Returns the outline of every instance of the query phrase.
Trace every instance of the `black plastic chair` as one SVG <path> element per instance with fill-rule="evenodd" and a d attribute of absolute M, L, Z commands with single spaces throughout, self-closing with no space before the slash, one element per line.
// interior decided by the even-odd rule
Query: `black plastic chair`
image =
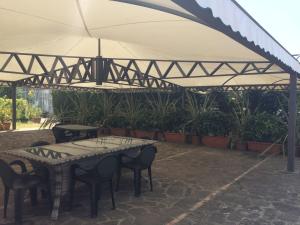
<path fill-rule="evenodd" d="M 98 136 L 98 131 L 96 130 L 90 130 L 92 131 L 87 131 L 86 137 L 89 138 L 97 138 Z"/>
<path fill-rule="evenodd" d="M 157 150 L 155 146 L 147 146 L 143 148 L 142 148 L 141 152 L 135 157 L 132 157 L 124 154 L 120 156 L 120 163 L 118 172 L 117 177 L 116 192 L 117 190 L 118 192 L 121 175 L 122 168 L 127 168 L 133 171 L 134 173 L 134 189 L 135 195 L 136 197 L 140 196 L 141 192 L 141 174 L 143 170 L 147 169 L 150 183 L 150 190 L 153 191 L 152 177 L 152 173 L 151 168 L 153 160 L 154 161 Z"/>
<path fill-rule="evenodd" d="M 73 137 L 73 134 L 71 133 L 66 133 L 66 131 L 65 130 L 60 128 L 56 126 L 55 125 L 52 129 L 53 134 L 55 138 L 55 142 L 58 143 L 62 143 L 71 141 Z"/>
<path fill-rule="evenodd" d="M 2 179 L 4 186 L 4 218 L 8 217 L 7 216 L 7 209 L 10 191 L 13 190 L 14 192 L 14 196 L 15 218 L 15 224 L 22 224 L 22 215 L 24 199 L 24 193 L 27 189 L 30 191 L 31 200 L 33 207 L 37 202 L 36 194 L 37 192 L 37 188 L 45 183 L 45 180 L 41 177 L 34 174 L 34 171 L 28 173 L 24 162 L 20 161 L 21 160 L 16 160 L 8 164 L 3 160 L 0 159 L 0 175 Z M 15 166 L 13 165 L 18 165 L 21 169 L 21 173 L 16 173 L 11 166 Z"/>
<path fill-rule="evenodd" d="M 112 202 L 112 209 L 115 209 L 115 204 L 113 188 L 113 177 L 117 170 L 118 166 L 118 159 L 113 156 L 107 156 L 99 161 L 93 169 L 87 170 L 83 168 L 76 164 L 71 166 L 71 172 L 72 176 L 70 186 L 70 209 L 72 209 L 74 195 L 75 185 L 77 181 L 81 182 L 87 185 L 90 190 L 91 217 L 96 217 L 98 210 L 98 201 L 100 198 L 101 189 L 103 183 L 109 183 Z"/>

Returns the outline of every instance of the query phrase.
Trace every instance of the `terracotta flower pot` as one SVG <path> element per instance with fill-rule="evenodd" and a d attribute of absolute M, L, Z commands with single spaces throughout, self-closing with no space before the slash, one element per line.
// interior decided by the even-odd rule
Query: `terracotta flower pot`
<path fill-rule="evenodd" d="M 126 128 L 111 128 L 110 131 L 111 131 L 111 135 L 120 136 L 127 136 L 127 132 L 128 133 Z"/>
<path fill-rule="evenodd" d="M 248 147 L 247 143 L 241 142 L 237 142 L 236 145 L 236 149 L 240 151 L 245 151 L 249 148 Z"/>
<path fill-rule="evenodd" d="M 264 151 L 272 145 L 272 143 L 261 142 L 249 141 L 247 142 L 248 146 L 248 150 L 260 153 L 264 152 Z M 267 154 L 273 154 L 280 153 L 282 149 L 282 145 L 280 144 L 275 144 L 271 147 L 272 148 L 268 150 Z"/>
<path fill-rule="evenodd" d="M 196 145 L 200 145 L 201 143 L 201 137 L 197 135 L 187 135 L 186 138 L 186 142 L 190 144 Z"/>
<path fill-rule="evenodd" d="M 154 139 L 155 137 L 155 131 L 151 131 L 139 130 L 131 130 L 130 132 L 130 136 L 133 137 L 139 138 L 150 139 Z"/>
<path fill-rule="evenodd" d="M 34 123 L 41 123 L 41 118 L 33 118 L 30 120 Z"/>
<path fill-rule="evenodd" d="M 203 136 L 201 140 L 203 144 L 209 147 L 218 148 L 226 149 L 228 146 L 230 141 L 229 137 L 219 136 Z"/>
<path fill-rule="evenodd" d="M 178 133 L 168 132 L 164 132 L 164 135 L 167 142 L 180 143 L 185 143 L 186 141 L 186 135 L 183 133 Z"/>
<path fill-rule="evenodd" d="M 2 122 L 1 126 L 2 128 L 2 130 L 9 130 L 11 125 L 11 122 Z"/>
<path fill-rule="evenodd" d="M 159 131 L 157 131 L 155 136 L 155 140 L 164 141 L 165 141 L 165 136 L 163 132 Z"/>
<path fill-rule="evenodd" d="M 111 132 L 110 128 L 106 128 L 103 127 L 99 128 L 99 134 L 104 135 L 109 135 Z"/>

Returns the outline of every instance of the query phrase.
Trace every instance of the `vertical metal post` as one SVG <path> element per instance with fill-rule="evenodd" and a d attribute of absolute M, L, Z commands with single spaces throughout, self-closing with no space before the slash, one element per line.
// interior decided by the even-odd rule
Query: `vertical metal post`
<path fill-rule="evenodd" d="M 289 97 L 289 110 L 288 131 L 288 154 L 287 171 L 292 172 L 296 171 L 295 170 L 295 159 L 296 139 L 296 124 L 297 108 L 297 104 L 296 100 L 297 96 L 297 76 L 298 75 L 290 73 Z"/>
<path fill-rule="evenodd" d="M 101 40 L 99 37 L 98 42 L 98 56 L 101 56 Z"/>
<path fill-rule="evenodd" d="M 95 60 L 96 60 L 96 72 L 95 70 L 96 76 L 96 85 L 102 85 L 103 80 L 102 78 L 104 73 L 103 62 L 103 58 L 101 56 L 97 56 Z"/>
<path fill-rule="evenodd" d="M 12 129 L 15 130 L 16 128 L 16 85 L 13 85 L 12 88 Z"/>

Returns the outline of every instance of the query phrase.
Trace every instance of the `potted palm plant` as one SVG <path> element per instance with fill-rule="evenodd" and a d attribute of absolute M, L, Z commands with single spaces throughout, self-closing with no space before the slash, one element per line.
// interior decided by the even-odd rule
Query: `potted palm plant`
<path fill-rule="evenodd" d="M 143 136 L 142 131 L 143 130 L 138 129 L 139 127 L 139 122 L 140 124 L 143 119 L 144 114 L 144 106 L 141 101 L 140 102 L 138 96 L 132 93 L 125 95 L 122 101 L 122 107 L 121 114 L 127 123 L 128 135 L 139 138 Z"/>
<path fill-rule="evenodd" d="M 244 93 L 238 92 L 232 92 L 230 96 L 229 97 L 232 108 L 232 113 L 234 120 L 235 125 L 233 131 L 233 143 L 234 143 L 237 150 L 247 150 L 247 140 L 245 140 L 245 126 L 251 114 L 251 111 L 249 105 L 249 98 L 247 94 L 248 93 L 242 92 Z"/>
<path fill-rule="evenodd" d="M 158 92 L 156 93 L 151 93 L 147 96 L 146 94 L 147 104 L 151 113 L 151 119 L 153 127 L 157 128 L 157 134 L 156 132 L 157 139 L 161 140 L 174 141 L 182 142 L 183 134 L 172 132 L 176 126 L 178 127 L 180 126 L 174 125 L 174 119 L 173 117 L 176 113 L 176 105 L 179 99 L 175 99 L 168 93 L 162 93 Z M 176 122 L 177 125 L 177 121 Z"/>
<path fill-rule="evenodd" d="M 190 92 L 186 92 L 186 98 L 187 100 L 185 105 L 186 115 L 185 129 L 188 133 L 187 138 L 189 143 L 196 144 L 196 145 L 201 143 L 201 122 L 202 122 L 201 118 L 202 114 L 207 112 L 211 112 L 215 109 L 215 104 L 214 97 L 210 95 L 206 95 L 194 94 Z"/>
<path fill-rule="evenodd" d="M 132 136 L 137 138 L 156 139 L 157 137 L 157 132 L 152 119 L 153 119 L 151 108 L 146 105 L 148 104 L 144 104 L 142 109 L 137 119 L 136 125 L 136 129 L 134 129 L 131 133 Z"/>
<path fill-rule="evenodd" d="M 167 122 L 168 122 L 167 129 L 164 133 L 165 139 L 165 140 L 169 142 L 180 143 L 185 143 L 186 141 L 186 134 L 184 128 L 184 114 L 185 114 L 184 110 L 180 108 L 176 108 L 176 110 L 170 113 Z"/>
<path fill-rule="evenodd" d="M 116 95 L 113 93 L 107 94 L 109 93 L 102 93 L 97 95 L 97 102 L 95 111 L 97 112 L 96 115 L 96 120 L 99 127 L 99 133 L 105 135 L 107 135 L 111 133 L 111 129 L 116 129 L 109 126 L 113 123 L 112 120 L 120 111 L 120 102 Z M 114 134 L 118 131 L 113 131 Z"/>

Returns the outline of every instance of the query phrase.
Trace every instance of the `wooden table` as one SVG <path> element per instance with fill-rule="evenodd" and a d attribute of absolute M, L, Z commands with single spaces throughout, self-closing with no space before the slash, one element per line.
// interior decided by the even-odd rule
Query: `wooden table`
<path fill-rule="evenodd" d="M 39 147 L 32 147 L 13 150 L 4 151 L 3 154 L 7 154 L 15 157 L 22 158 L 39 163 L 49 168 L 52 174 L 50 178 L 53 183 L 54 191 L 53 208 L 51 214 L 51 218 L 57 220 L 63 191 L 63 186 L 65 185 L 66 179 L 63 179 L 63 171 L 67 171 L 66 175 L 70 177 L 70 166 L 75 163 L 83 162 L 88 160 L 92 160 L 96 163 L 98 158 L 111 154 L 117 154 L 139 149 L 144 146 L 153 145 L 156 141 L 124 137 L 109 136 L 107 137 L 95 138 L 78 141 Z M 67 170 L 63 170 L 63 168 L 67 168 Z"/>

